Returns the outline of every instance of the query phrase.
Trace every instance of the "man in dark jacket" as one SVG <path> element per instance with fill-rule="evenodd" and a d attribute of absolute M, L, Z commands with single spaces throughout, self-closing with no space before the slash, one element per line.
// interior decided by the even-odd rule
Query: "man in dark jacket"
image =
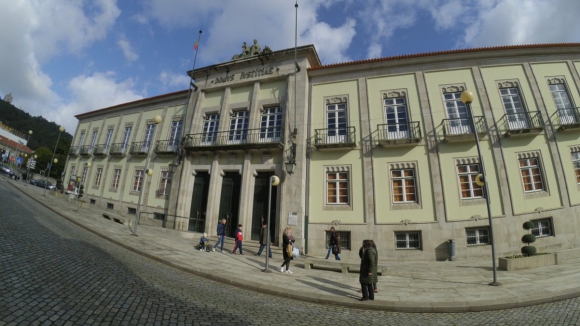
<path fill-rule="evenodd" d="M 267 245 L 267 239 L 269 238 L 266 238 L 267 228 L 267 223 L 263 223 L 262 230 L 261 228 L 259 239 L 260 247 L 258 253 L 257 252 L 256 256 L 261 256 L 263 250 Z M 271 245 L 268 249 L 268 253 L 270 258 L 272 258 L 272 256 Z M 270 236 L 268 235 L 267 235 L 268 237 Z"/>
<path fill-rule="evenodd" d="M 340 257 L 341 250 L 340 235 L 336 232 L 334 227 L 330 227 L 329 244 L 329 249 L 327 255 L 325 259 L 328 259 L 331 253 L 335 255 L 335 260 L 341 260 Z"/>
<path fill-rule="evenodd" d="M 217 248 L 221 241 L 221 244 L 220 251 L 223 253 L 224 242 L 226 233 L 226 228 L 225 228 L 227 220 L 224 217 L 219 223 L 218 221 L 217 232 L 218 240 L 215 245 L 214 248 Z"/>

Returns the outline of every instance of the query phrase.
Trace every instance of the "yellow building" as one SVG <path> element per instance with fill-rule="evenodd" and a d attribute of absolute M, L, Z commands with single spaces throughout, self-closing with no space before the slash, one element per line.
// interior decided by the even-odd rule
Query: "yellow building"
<path fill-rule="evenodd" d="M 455 239 L 458 258 L 490 256 L 490 230 L 484 189 L 474 181 L 482 171 L 474 137 L 478 134 L 486 175 L 497 255 L 519 253 L 524 221 L 532 221 L 539 251 L 577 247 L 580 195 L 580 116 L 574 102 L 580 101 L 580 44 L 553 44 L 549 45 L 513 46 L 449 51 L 322 65 L 313 46 L 250 55 L 188 72 L 195 82 L 191 89 L 81 114 L 67 165 L 67 175 L 78 175 L 85 179 L 87 198 L 107 212 L 130 220 L 136 212 L 140 192 L 143 188 L 141 224 L 214 234 L 218 219 L 227 218 L 230 234 L 238 223 L 243 224 L 246 238 L 257 239 L 261 223 L 268 218 L 268 178 L 275 173 L 283 182 L 273 190 L 270 215 L 274 242 L 278 241 L 283 228 L 290 225 L 299 246 L 312 255 L 326 256 L 328 231 L 332 225 L 341 233 L 344 257 L 356 258 L 362 239 L 374 239 L 380 251 L 390 259 L 449 260 L 449 239 Z M 473 92 L 473 121 L 459 95 L 466 90 Z M 152 177 L 144 177 L 149 150 Z M 163 119 L 159 126 L 152 120 L 157 114 Z M 294 171 L 288 171 L 284 163 L 293 163 Z"/>

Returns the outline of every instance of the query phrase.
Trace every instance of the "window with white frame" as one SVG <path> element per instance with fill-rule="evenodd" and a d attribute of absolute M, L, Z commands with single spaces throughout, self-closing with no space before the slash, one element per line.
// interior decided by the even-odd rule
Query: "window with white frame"
<path fill-rule="evenodd" d="M 169 138 L 169 142 L 168 146 L 177 146 L 179 142 L 179 138 L 182 130 L 183 123 L 182 119 L 177 121 L 173 121 L 170 130 Z"/>
<path fill-rule="evenodd" d="M 395 249 L 421 249 L 421 233 L 418 231 L 413 231 L 411 232 L 395 232 Z"/>
<path fill-rule="evenodd" d="M 543 237 L 552 236 L 553 234 L 552 218 L 546 218 L 544 219 L 539 219 L 530 221 L 534 224 L 534 226 L 531 230 L 531 232 L 534 236 L 539 237 Z"/>
<path fill-rule="evenodd" d="M 530 124 L 529 118 L 522 101 L 518 87 L 507 87 L 500 89 L 500 93 L 506 114 L 509 128 L 512 130 L 524 129 L 529 128 Z"/>
<path fill-rule="evenodd" d="M 133 191 L 140 192 L 142 188 L 143 179 L 144 175 L 144 170 L 135 170 L 134 181 L 134 183 L 132 189 Z"/>
<path fill-rule="evenodd" d="M 561 124 L 572 124 L 577 122 L 578 118 L 576 114 L 576 110 L 574 109 L 566 88 L 565 84 L 562 82 L 549 85 L 550 89 L 552 95 L 557 109 L 559 119 Z"/>
<path fill-rule="evenodd" d="M 475 228 L 466 228 L 467 245 L 470 246 L 481 245 L 485 245 L 490 244 L 489 229 L 488 227 L 479 227 Z"/>
<path fill-rule="evenodd" d="M 345 171 L 339 172 L 326 172 L 326 181 L 327 205 L 349 205 L 349 172 Z"/>
<path fill-rule="evenodd" d="M 114 169 L 113 176 L 110 189 L 118 189 L 120 177 L 121 175 L 121 169 Z"/>
<path fill-rule="evenodd" d="M 97 168 L 95 179 L 94 186 L 96 187 L 100 186 L 101 179 L 102 175 L 103 168 Z"/>
<path fill-rule="evenodd" d="M 81 181 L 84 185 L 85 184 L 86 176 L 88 169 L 89 168 L 85 166 L 83 169 Z"/>
<path fill-rule="evenodd" d="M 571 153 L 572 157 L 572 161 L 575 173 L 576 179 L 577 179 L 577 183 L 580 184 L 580 152 L 573 152 Z"/>
<path fill-rule="evenodd" d="M 132 126 L 126 126 L 123 134 L 122 145 L 123 143 L 123 148 L 125 148 L 127 146 L 130 139 L 131 132 L 132 130 Z"/>
<path fill-rule="evenodd" d="M 228 142 L 236 142 L 245 141 L 246 139 L 248 129 L 249 117 L 248 111 L 234 111 L 231 116 L 229 133 Z"/>
<path fill-rule="evenodd" d="M 386 135 L 386 139 L 403 139 L 409 137 L 409 125 L 407 108 L 406 99 L 405 97 L 397 97 L 393 98 L 384 98 L 385 122 L 387 125 Z"/>
<path fill-rule="evenodd" d="M 280 139 L 281 135 L 282 117 L 282 109 L 279 107 L 271 107 L 267 108 L 264 108 L 261 117 L 260 136 L 260 140 L 265 140 L 274 141 Z"/>
<path fill-rule="evenodd" d="M 94 147 L 97 139 L 98 131 L 97 130 L 93 131 L 93 132 L 90 144 L 90 149 L 92 150 Z"/>
<path fill-rule="evenodd" d="M 466 105 L 460 100 L 461 92 L 451 92 L 443 94 L 446 112 L 449 120 L 447 130 L 451 135 L 459 135 L 471 133 L 471 122 L 469 118 L 469 114 Z"/>
<path fill-rule="evenodd" d="M 159 188 L 158 193 L 161 196 L 168 196 L 171 188 L 171 183 L 172 175 L 170 171 L 165 171 L 165 170 L 161 172 L 160 184 Z"/>
<path fill-rule="evenodd" d="M 541 191 L 545 190 L 545 186 L 542 177 L 540 162 L 539 158 L 535 157 L 536 158 L 528 158 L 520 159 L 519 162 L 520 171 L 525 192 L 532 192 Z"/>
<path fill-rule="evenodd" d="M 215 113 L 216 114 L 210 114 L 206 115 L 205 120 L 203 126 L 203 137 L 202 142 L 205 143 L 213 143 L 216 141 L 217 135 L 217 131 L 220 117 L 219 114 Z"/>
<path fill-rule="evenodd" d="M 79 141 L 78 146 L 82 146 L 84 141 L 85 133 L 83 132 L 82 131 L 79 137 Z"/>
<path fill-rule="evenodd" d="M 393 203 L 417 203 L 416 178 L 415 168 L 411 168 L 409 169 L 391 169 L 391 182 L 393 198 Z"/>
<path fill-rule="evenodd" d="M 347 102 L 337 103 L 327 104 L 326 109 L 327 119 L 328 137 L 337 137 L 339 138 L 328 140 L 331 142 L 342 142 L 346 140 L 347 130 L 348 125 L 347 122 Z"/>
<path fill-rule="evenodd" d="M 112 139 L 113 129 L 111 128 L 110 127 L 107 131 L 105 143 L 104 149 L 107 150 L 110 144 Z"/>
<path fill-rule="evenodd" d="M 155 129 L 155 125 L 154 123 L 150 123 L 146 125 L 143 147 L 147 149 L 152 142 L 153 140 L 154 131 Z"/>
<path fill-rule="evenodd" d="M 467 164 L 465 165 L 458 165 L 457 167 L 460 189 L 462 199 L 466 199 L 483 198 L 483 188 L 475 183 L 475 179 L 480 172 L 480 164 Z"/>

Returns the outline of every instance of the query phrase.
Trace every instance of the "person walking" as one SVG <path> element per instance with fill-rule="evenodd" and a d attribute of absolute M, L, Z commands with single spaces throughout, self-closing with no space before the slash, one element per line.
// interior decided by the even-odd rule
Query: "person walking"
<path fill-rule="evenodd" d="M 362 245 L 363 251 L 360 268 L 359 281 L 361 283 L 362 293 L 362 298 L 358 300 L 361 301 L 374 300 L 374 295 L 373 284 L 378 283 L 377 272 L 377 265 L 378 255 L 376 249 L 373 248 L 369 240 L 364 240 Z"/>
<path fill-rule="evenodd" d="M 224 218 L 219 222 L 218 221 L 217 229 L 217 233 L 218 239 L 215 245 L 214 244 L 214 248 L 217 248 L 221 241 L 220 253 L 221 252 L 223 253 L 224 242 L 226 233 L 226 224 L 227 220 L 228 219 Z"/>
<path fill-rule="evenodd" d="M 335 260 L 340 260 L 341 246 L 340 235 L 336 232 L 334 227 L 330 227 L 330 232 L 329 249 L 325 259 L 328 259 L 331 253 L 335 255 Z"/>
<path fill-rule="evenodd" d="M 262 229 L 260 230 L 259 241 L 260 245 L 258 253 L 257 252 L 255 256 L 261 256 L 263 250 L 267 245 L 267 241 L 270 236 L 270 235 L 265 233 L 267 233 L 267 223 L 263 223 Z M 272 254 L 271 247 L 272 246 L 268 247 L 268 252 L 269 258 L 272 258 Z"/>
<path fill-rule="evenodd" d="M 290 262 L 293 258 L 292 253 L 292 244 L 294 240 L 292 236 L 292 232 L 290 227 L 286 227 L 283 233 L 283 247 L 282 245 L 283 253 L 283 257 L 284 261 L 280 267 L 279 272 L 283 272 L 292 274 L 292 273 L 289 268 L 290 264 Z M 286 270 L 284 272 L 284 266 L 286 266 Z"/>
<path fill-rule="evenodd" d="M 241 255 L 243 255 L 242 246 L 243 239 L 242 224 L 238 224 L 238 228 L 236 229 L 235 236 L 235 244 L 232 254 L 236 254 L 235 253 L 238 247 Z"/>

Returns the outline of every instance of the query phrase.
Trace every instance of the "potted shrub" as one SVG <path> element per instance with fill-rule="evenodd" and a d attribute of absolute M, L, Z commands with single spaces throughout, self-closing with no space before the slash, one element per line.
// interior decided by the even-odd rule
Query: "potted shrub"
<path fill-rule="evenodd" d="M 523 228 L 528 231 L 520 240 L 527 245 L 521 248 L 521 255 L 517 255 L 501 258 L 499 258 L 499 269 L 508 271 L 541 267 L 548 266 L 557 265 L 557 258 L 556 254 L 544 253 L 537 253 L 537 248 L 529 244 L 536 242 L 536 238 L 530 231 L 535 225 L 530 221 L 528 221 L 523 224 Z"/>

